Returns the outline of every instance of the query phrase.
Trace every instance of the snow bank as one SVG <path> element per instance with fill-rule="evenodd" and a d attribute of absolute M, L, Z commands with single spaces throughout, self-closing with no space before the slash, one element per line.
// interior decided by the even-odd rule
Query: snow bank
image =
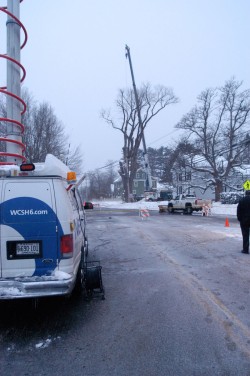
<path fill-rule="evenodd" d="M 120 200 L 115 200 L 97 201 L 93 202 L 94 206 L 102 208 L 108 208 L 132 210 L 139 209 L 155 210 L 157 211 L 159 210 L 158 205 L 167 205 L 169 201 L 152 202 L 148 202 L 143 199 L 143 200 L 137 202 L 129 203 L 125 203 Z M 236 216 L 236 214 L 237 204 L 228 204 L 214 203 L 212 204 L 211 213 L 213 215 L 229 215 Z"/>
<path fill-rule="evenodd" d="M 232 215 L 236 216 L 237 208 L 237 204 L 229 204 L 213 203 L 211 211 L 212 214 L 221 215 Z"/>

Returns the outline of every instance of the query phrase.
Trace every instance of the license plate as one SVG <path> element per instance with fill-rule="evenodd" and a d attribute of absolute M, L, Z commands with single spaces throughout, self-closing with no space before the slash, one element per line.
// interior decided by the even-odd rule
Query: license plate
<path fill-rule="evenodd" d="M 40 251 L 39 243 L 16 243 L 16 254 L 17 256 L 24 255 L 39 255 Z"/>
<path fill-rule="evenodd" d="M 40 241 L 7 241 L 7 259 L 10 260 L 22 259 L 41 258 L 42 256 L 42 242 Z"/>

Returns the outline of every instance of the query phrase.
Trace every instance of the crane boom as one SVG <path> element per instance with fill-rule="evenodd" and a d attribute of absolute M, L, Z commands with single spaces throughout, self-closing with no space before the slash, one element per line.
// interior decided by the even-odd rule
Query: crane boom
<path fill-rule="evenodd" d="M 130 53 L 130 49 L 127 45 L 125 46 L 126 52 L 126 57 L 128 57 L 131 74 L 133 87 L 135 98 L 137 112 L 138 116 L 139 126 L 141 131 L 142 137 L 143 149 L 144 161 L 146 177 L 146 191 L 148 191 L 152 189 L 152 182 L 151 171 L 150 169 L 148 156 L 143 127 L 141 116 L 138 93 L 135 82 L 133 70 L 131 57 Z"/>

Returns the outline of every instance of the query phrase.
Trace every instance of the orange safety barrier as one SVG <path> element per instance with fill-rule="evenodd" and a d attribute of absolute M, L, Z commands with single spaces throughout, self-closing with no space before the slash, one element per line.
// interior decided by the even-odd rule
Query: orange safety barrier
<path fill-rule="evenodd" d="M 143 219 L 144 218 L 148 218 L 150 215 L 147 209 L 139 209 L 139 216 Z"/>

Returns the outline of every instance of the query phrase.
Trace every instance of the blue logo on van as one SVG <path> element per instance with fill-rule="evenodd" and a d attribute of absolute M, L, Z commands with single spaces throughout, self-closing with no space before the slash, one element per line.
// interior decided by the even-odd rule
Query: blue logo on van
<path fill-rule="evenodd" d="M 4 202 L 0 205 L 0 224 L 12 227 L 14 229 L 22 236 L 24 240 L 31 241 L 42 241 L 42 258 L 36 258 L 35 261 L 36 268 L 33 275 L 50 275 L 57 265 L 57 260 L 60 259 L 60 239 L 63 234 L 62 227 L 55 213 L 52 208 L 42 201 L 34 198 L 26 197 L 19 197 L 17 198 L 11 199 Z M 43 260 L 51 260 L 51 263 L 44 263 Z M 19 240 L 11 238 L 10 240 Z"/>

